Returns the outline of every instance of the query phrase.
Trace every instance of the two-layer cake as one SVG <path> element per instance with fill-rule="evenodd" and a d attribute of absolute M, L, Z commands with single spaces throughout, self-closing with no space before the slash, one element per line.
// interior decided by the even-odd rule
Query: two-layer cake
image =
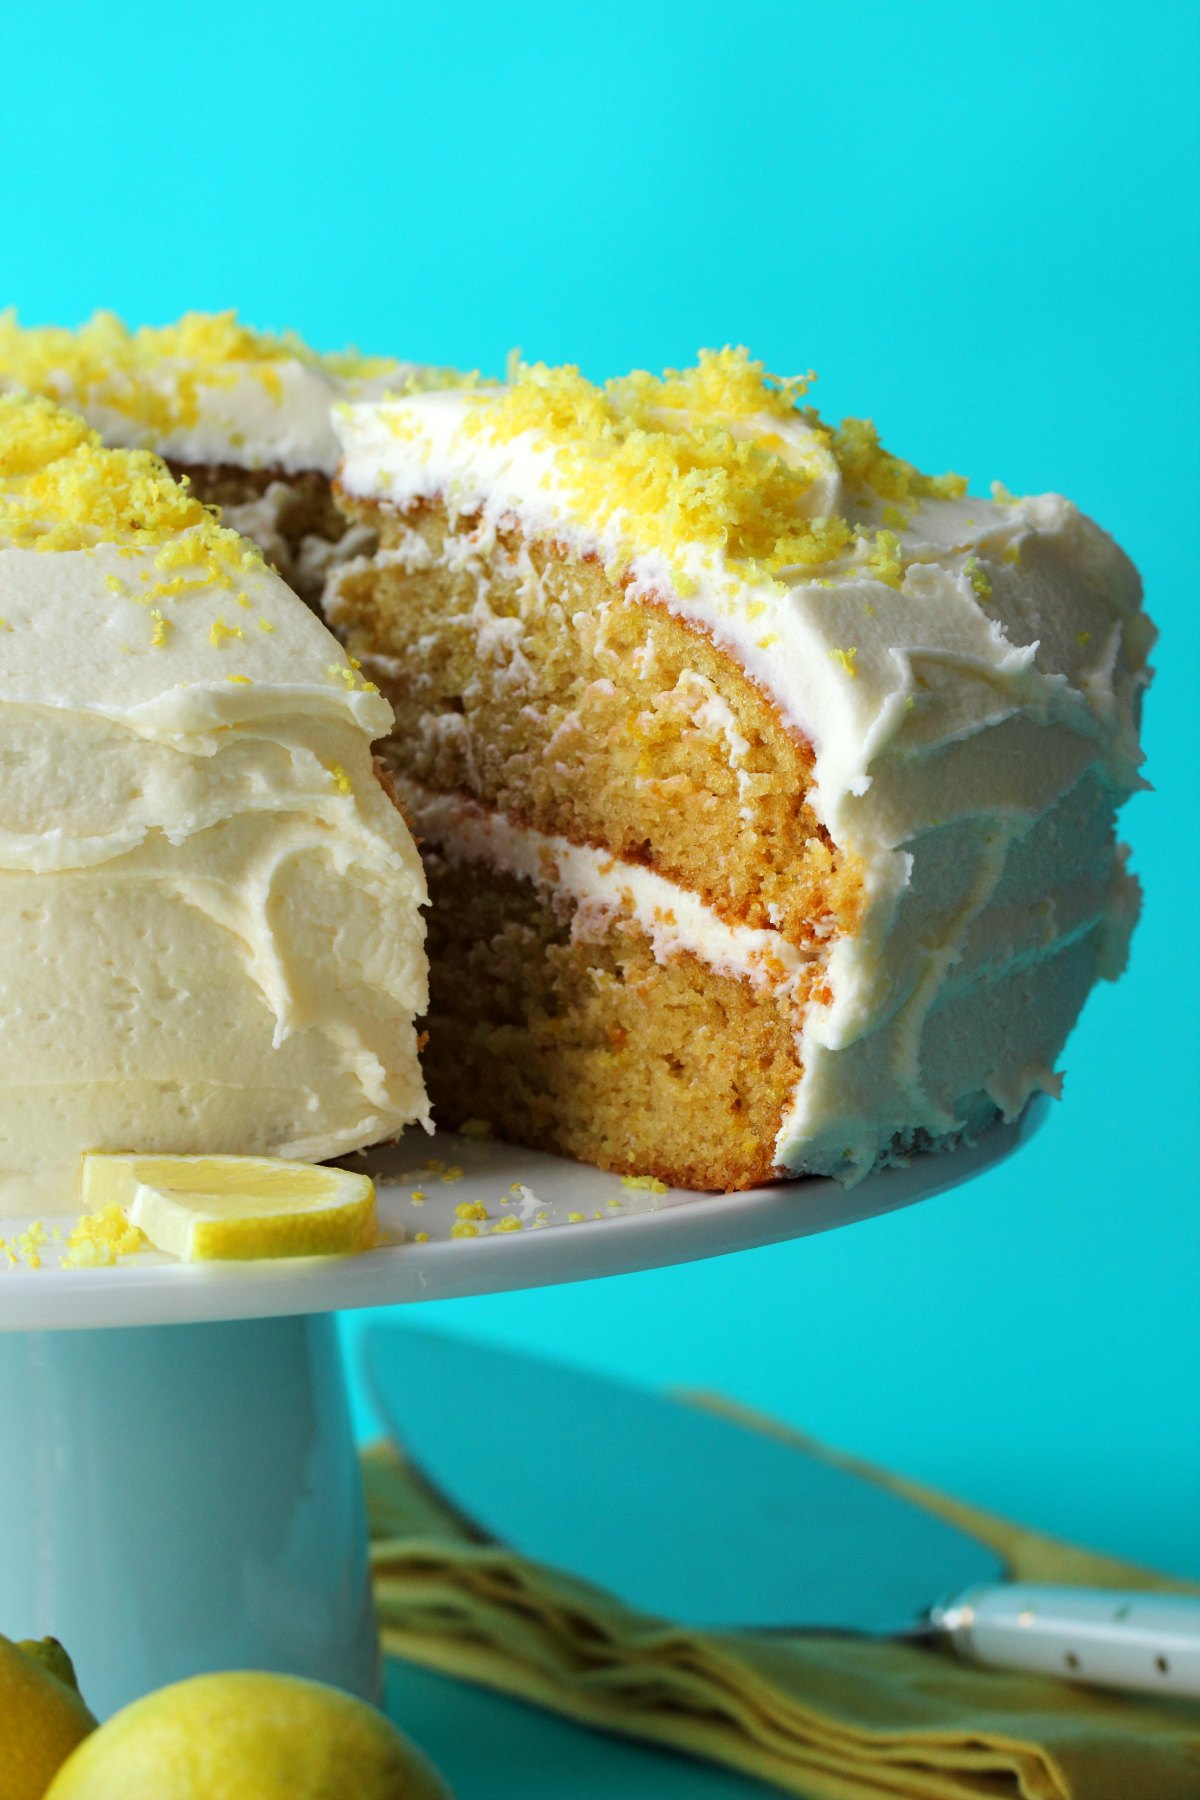
<path fill-rule="evenodd" d="M 910 1151 L 949 1146 L 1056 1086 L 1059 1052 L 1093 981 L 1120 970 L 1138 898 L 1113 831 L 1116 809 L 1138 784 L 1138 720 L 1151 638 L 1135 571 L 1111 539 L 1058 495 L 975 497 L 958 476 L 928 477 L 885 451 L 865 421 L 829 428 L 806 403 L 804 381 L 774 380 L 742 351 L 708 352 L 686 372 L 592 385 L 572 369 L 523 368 L 503 387 L 387 361 L 320 357 L 293 339 L 249 332 L 230 315 L 190 315 L 174 326 L 130 332 L 103 314 L 78 333 L 0 326 L 0 382 L 66 399 L 112 442 L 154 449 L 258 543 L 344 639 L 350 695 L 370 676 L 396 710 L 365 694 L 357 703 L 421 840 L 430 893 L 431 995 L 425 1068 L 439 1123 L 485 1120 L 494 1133 L 630 1173 L 720 1190 L 811 1171 L 851 1179 Z M 320 994 L 344 940 L 330 927 L 305 953 L 309 991 Z M 363 1116 L 339 1142 L 382 1135 L 419 1108 L 411 1100 Z M 106 677 L 115 693 L 140 691 L 141 643 Z M 259 1148 L 268 1137 L 240 1117 L 209 1148 Z M 220 590 L 222 644 L 254 635 Z M 416 891 L 406 864 L 394 894 L 401 914 Z M 151 605 L 148 629 L 174 630 L 175 615 Z M 388 930 L 386 876 L 376 930 Z M 386 1031 L 371 1052 L 387 1068 Z"/>
<path fill-rule="evenodd" d="M 1104 533 L 1059 496 L 978 498 L 956 477 L 929 478 L 884 451 L 865 422 L 830 430 L 802 402 L 803 383 L 773 381 L 742 352 L 721 351 L 685 373 L 591 385 L 572 369 L 527 368 L 502 389 L 464 385 L 339 409 L 341 505 L 378 537 L 378 550 L 333 572 L 327 616 L 394 704 L 398 723 L 383 752 L 420 838 L 431 885 L 432 994 L 426 1071 L 439 1120 L 485 1117 L 500 1135 L 688 1186 L 729 1189 L 804 1171 L 852 1178 L 911 1150 L 948 1145 L 1058 1084 L 1055 1062 L 1092 982 L 1121 968 L 1138 899 L 1113 832 L 1115 809 L 1137 784 L 1139 707 L 1150 635 L 1133 566 Z"/>

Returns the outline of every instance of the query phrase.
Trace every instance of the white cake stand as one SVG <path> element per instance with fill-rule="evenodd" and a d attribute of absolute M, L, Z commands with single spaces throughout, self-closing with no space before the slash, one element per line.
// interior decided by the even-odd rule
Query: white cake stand
<path fill-rule="evenodd" d="M 0 1624 L 9 1637 L 55 1635 L 70 1647 L 88 1700 L 101 1716 L 146 1690 L 206 1669 L 250 1667 L 304 1674 L 374 1697 L 380 1680 L 359 1478 L 332 1316 L 339 1309 L 504 1291 L 657 1267 L 800 1237 L 878 1216 L 955 1187 L 1006 1159 L 1038 1125 L 1036 1107 L 1016 1126 L 995 1128 L 976 1145 L 881 1173 L 850 1189 L 813 1179 L 723 1197 L 632 1189 L 593 1168 L 501 1145 L 415 1132 L 375 1162 L 383 1225 L 395 1243 L 360 1257 L 199 1267 L 147 1253 L 111 1269 L 61 1269 L 53 1240 L 42 1248 L 43 1267 L 0 1271 Z M 450 1237 L 461 1207 L 484 1205 L 477 1237 Z M 12 1243 L 29 1221 L 0 1218 L 0 1236 Z"/>

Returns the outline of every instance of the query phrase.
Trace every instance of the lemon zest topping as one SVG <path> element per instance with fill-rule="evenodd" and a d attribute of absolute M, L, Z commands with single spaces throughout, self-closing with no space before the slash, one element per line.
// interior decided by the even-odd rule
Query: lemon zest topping
<path fill-rule="evenodd" d="M 122 554 L 137 555 L 144 546 L 160 546 L 156 567 L 193 569 L 183 586 L 205 586 L 230 581 L 235 570 L 264 566 L 262 556 L 236 534 L 221 527 L 212 511 L 172 477 L 164 462 L 147 451 L 105 449 L 98 435 L 81 420 L 44 399 L 0 394 L 0 539 L 16 547 L 55 552 L 89 550 L 100 544 L 114 544 Z"/>
<path fill-rule="evenodd" d="M 527 433 L 554 451 L 556 470 L 570 496 L 603 526 L 616 527 L 626 549 L 658 549 L 672 559 L 674 580 L 684 594 L 696 585 L 680 561 L 681 548 L 694 542 L 721 553 L 734 571 L 756 564 L 766 573 L 824 562 L 850 545 L 853 533 L 844 519 L 804 517 L 798 506 L 818 473 L 816 465 L 779 455 L 780 438 L 769 431 L 770 420 L 791 420 L 810 377 L 774 378 L 742 348 L 701 352 L 697 367 L 656 377 L 641 370 L 597 388 L 573 366 L 523 365 L 515 382 L 498 398 L 481 395 L 467 426 L 501 443 Z M 730 426 L 753 423 L 768 427 L 757 435 L 735 432 Z"/>
<path fill-rule="evenodd" d="M 620 1177 L 620 1185 L 628 1191 L 647 1191 L 657 1193 L 664 1193 L 668 1191 L 668 1185 L 660 1179 L 651 1175 L 633 1175 Z"/>
<path fill-rule="evenodd" d="M 344 767 L 339 762 L 329 765 L 328 772 L 337 790 L 344 795 L 349 795 L 353 793 L 352 783 Z"/>
<path fill-rule="evenodd" d="M 969 555 L 964 562 L 964 570 L 978 598 L 985 603 L 992 595 L 992 584 L 990 578 L 975 555 Z"/>
<path fill-rule="evenodd" d="M 65 1268 L 105 1267 L 116 1265 L 122 1256 L 135 1253 L 148 1247 L 148 1240 L 138 1228 L 130 1223 L 121 1206 L 113 1202 L 97 1211 L 81 1217 L 68 1236 L 61 1266 Z"/>
<path fill-rule="evenodd" d="M 360 665 L 355 663 L 351 666 L 347 664 L 331 663 L 327 666 L 326 673 L 331 681 L 342 683 L 348 692 L 379 692 L 377 686 L 372 682 L 360 679 L 357 672 Z"/>
<path fill-rule="evenodd" d="M 4 1256 L 7 1266 L 13 1268 L 21 1261 L 29 1270 L 37 1270 L 43 1266 L 41 1252 L 48 1240 L 49 1235 L 42 1220 L 34 1220 L 15 1240 L 13 1244 L 8 1244 L 4 1239 L 0 1239 L 0 1251 Z"/>
<path fill-rule="evenodd" d="M 887 501 L 885 525 L 903 528 L 910 520 L 901 508 L 925 498 L 959 498 L 967 486 L 957 474 L 931 477 L 883 449 L 871 422 L 851 419 L 831 432 L 811 409 L 798 407 L 813 377 L 774 377 L 743 348 L 701 351 L 696 367 L 656 377 L 641 370 L 596 387 L 574 366 L 518 365 L 510 370 L 510 384 L 499 396 L 485 390 L 473 395 L 466 430 L 502 443 L 524 436 L 552 454 L 554 474 L 567 499 L 616 542 L 610 576 L 635 553 L 660 551 L 670 562 L 673 583 L 683 598 L 696 590 L 693 552 L 722 557 L 733 580 L 807 571 L 841 557 L 859 536 L 844 517 L 813 512 L 809 495 L 830 451 L 850 488 L 868 488 Z M 868 561 L 879 578 L 898 587 L 904 571 L 893 529 L 877 533 Z M 798 454 L 779 429 L 799 414 L 814 434 L 817 454 Z M 393 413 L 396 429 L 409 431 L 417 422 Z"/>
<path fill-rule="evenodd" d="M 461 1220 L 486 1220 L 488 1216 L 486 1207 L 483 1202 L 476 1201 L 474 1202 L 461 1202 L 455 1209 L 456 1217 Z"/>
<path fill-rule="evenodd" d="M 933 477 L 922 474 L 910 463 L 884 450 L 872 421 L 850 418 L 843 421 L 833 434 L 831 447 L 845 479 L 853 485 L 871 489 L 883 499 L 900 504 L 922 498 L 955 499 L 965 494 L 968 484 L 965 477 L 950 473 Z"/>
<path fill-rule="evenodd" d="M 872 547 L 867 557 L 867 565 L 878 580 L 893 588 L 900 589 L 904 575 L 904 564 L 897 535 L 889 530 L 880 530 L 875 534 Z"/>
<path fill-rule="evenodd" d="M 856 663 L 858 651 L 856 646 L 843 649 L 835 648 L 830 651 L 831 658 L 840 665 L 850 678 L 857 678 L 858 673 Z"/>
<path fill-rule="evenodd" d="M 145 427 L 156 438 L 197 425 L 207 392 L 229 390 L 243 374 L 257 380 L 276 403 L 284 397 L 280 366 L 291 361 L 342 379 L 365 379 L 402 370 L 392 359 L 364 357 L 354 350 L 320 355 L 292 333 L 274 334 L 255 330 L 239 321 L 235 312 L 187 313 L 171 325 L 130 330 L 114 313 L 101 311 L 77 330 L 54 327 L 21 328 L 14 311 L 0 312 L 0 371 L 24 388 L 84 406 L 95 400 Z M 171 379 L 163 381 L 164 366 Z"/>

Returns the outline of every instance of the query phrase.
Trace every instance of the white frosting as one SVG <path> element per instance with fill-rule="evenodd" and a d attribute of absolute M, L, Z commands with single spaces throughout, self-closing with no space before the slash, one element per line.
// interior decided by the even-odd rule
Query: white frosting
<path fill-rule="evenodd" d="M 728 922 L 693 892 L 649 869 L 603 851 L 525 827 L 461 795 L 435 792 L 398 775 L 395 781 L 418 836 L 454 861 L 482 862 L 569 898 L 573 907 L 571 927 L 574 938 L 603 936 L 616 919 L 635 924 L 651 941 L 656 959 L 663 962 L 686 952 L 713 968 L 761 986 L 790 991 L 811 966 L 811 959 L 776 932 Z"/>
<path fill-rule="evenodd" d="M 269 468 L 291 473 L 318 471 L 332 477 L 338 463 L 338 446 L 331 419 L 333 406 L 400 387 L 415 373 L 416 365 L 396 362 L 385 373 L 364 377 L 343 377 L 320 362 L 288 358 L 217 363 L 165 356 L 139 366 L 136 377 L 115 366 L 109 379 L 80 388 L 66 369 L 51 374 L 38 385 L 46 396 L 82 415 L 110 446 L 148 450 L 182 464 L 229 464 L 250 469 Z M 162 417 L 175 422 L 164 424 L 155 415 L 154 400 L 160 401 Z M 0 388 L 17 385 L 0 375 Z"/>
<path fill-rule="evenodd" d="M 374 776 L 370 743 L 392 723 L 387 702 L 362 687 L 333 637 L 272 572 L 247 568 L 234 591 L 204 587 L 170 601 L 167 642 L 153 648 L 150 608 L 134 595 L 159 579 L 154 550 L 101 544 L 90 550 L 44 552 L 0 546 L 0 970 L 0 1176 L 6 1210 L 72 1208 L 82 1149 L 266 1153 L 320 1160 L 378 1140 L 427 1115 L 412 1020 L 426 1005 L 422 869 L 409 833 Z"/>
<path fill-rule="evenodd" d="M 838 847 L 863 861 L 867 904 L 860 929 L 831 950 L 827 1002 L 810 1004 L 802 1028 L 803 1079 L 779 1131 L 778 1166 L 858 1176 L 873 1166 L 896 1138 L 950 1138 L 995 1105 L 1012 1116 L 1036 1088 L 1055 1088 L 1054 1062 L 1092 979 L 1119 967 L 1137 903 L 1109 837 L 1113 809 L 1137 785 L 1138 719 L 1151 628 L 1140 611 L 1140 583 L 1130 562 L 1101 530 L 1058 495 L 1007 501 L 925 499 L 903 507 L 909 522 L 897 532 L 906 570 L 899 589 L 874 576 L 863 544 L 833 563 L 756 580 L 701 543 L 684 547 L 685 593 L 664 554 L 631 552 L 620 513 L 599 527 L 565 486 L 552 448 L 528 433 L 500 442 L 465 422 L 489 396 L 452 389 L 342 409 L 336 416 L 344 450 L 339 480 L 349 493 L 404 507 L 440 495 L 483 541 L 506 519 L 620 567 L 632 596 L 655 597 L 723 645 L 816 751 L 811 804 Z M 832 453 L 799 413 L 792 422 L 759 421 L 813 477 L 798 510 L 811 517 L 839 514 L 872 530 L 884 521 L 883 503 L 847 489 Z M 1079 833 L 1092 853 L 1079 864 Z"/>

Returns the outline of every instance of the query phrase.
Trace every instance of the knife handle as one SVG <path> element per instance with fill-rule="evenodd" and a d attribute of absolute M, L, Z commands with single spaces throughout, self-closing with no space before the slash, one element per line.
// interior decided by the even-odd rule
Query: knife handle
<path fill-rule="evenodd" d="M 930 1610 L 930 1625 L 964 1658 L 995 1667 L 1057 1676 L 1076 1681 L 1176 1696 L 1200 1697 L 1200 1596 L 1016 1584 L 974 1586 L 946 1599 Z"/>

